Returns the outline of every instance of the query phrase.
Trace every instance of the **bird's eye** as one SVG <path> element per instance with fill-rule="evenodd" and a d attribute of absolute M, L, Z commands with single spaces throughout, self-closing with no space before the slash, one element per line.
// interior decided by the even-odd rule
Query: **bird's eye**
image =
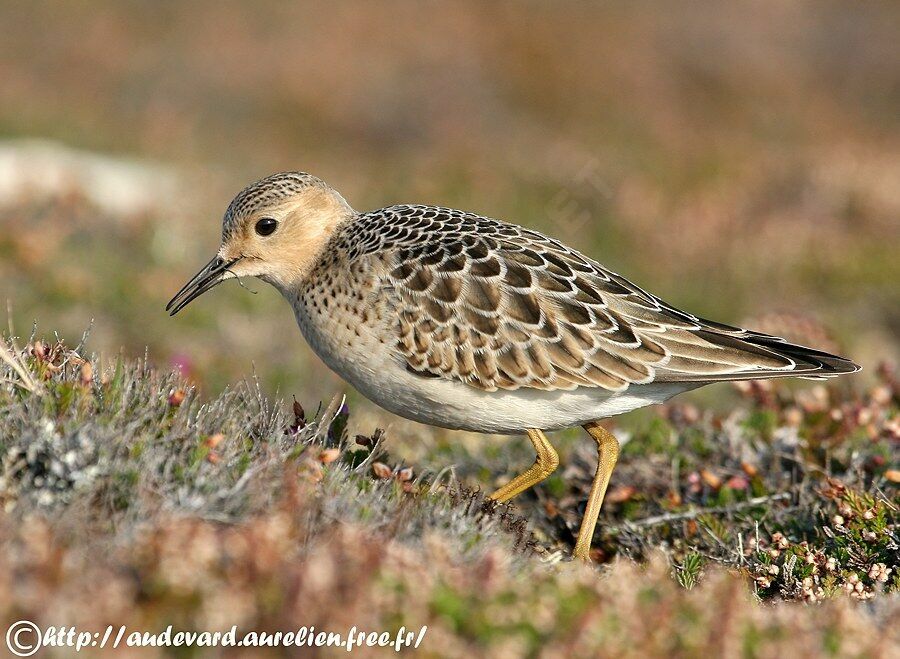
<path fill-rule="evenodd" d="M 258 220 L 255 226 L 256 233 L 262 236 L 267 236 L 272 234 L 277 229 L 277 221 L 271 218 L 263 218 Z"/>

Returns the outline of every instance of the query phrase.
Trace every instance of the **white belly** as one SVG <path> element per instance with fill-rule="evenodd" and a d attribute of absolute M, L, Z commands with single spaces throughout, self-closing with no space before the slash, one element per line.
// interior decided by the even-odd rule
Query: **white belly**
<path fill-rule="evenodd" d="M 598 388 L 580 388 L 573 391 L 546 391 L 533 389 L 505 390 L 487 392 L 457 381 L 423 377 L 410 372 L 390 351 L 390 345 L 370 327 L 356 325 L 351 328 L 333 316 L 318 315 L 314 320 L 301 309 L 296 315 L 300 328 L 311 347 L 329 367 L 374 403 L 397 415 L 426 424 L 452 429 L 501 434 L 522 434 L 525 429 L 560 430 L 659 403 L 693 387 L 677 383 L 633 385 L 624 392 L 611 392 Z"/>
<path fill-rule="evenodd" d="M 530 427 L 550 431 L 568 428 L 661 402 L 685 390 L 683 385 L 634 385 L 624 392 L 609 392 L 601 389 L 581 388 L 571 391 L 546 391 L 533 389 L 505 390 L 486 392 L 459 382 L 439 379 L 426 379 L 396 368 L 371 379 L 342 375 L 370 400 L 396 414 L 420 422 L 446 428 L 498 434 L 520 434 Z"/>

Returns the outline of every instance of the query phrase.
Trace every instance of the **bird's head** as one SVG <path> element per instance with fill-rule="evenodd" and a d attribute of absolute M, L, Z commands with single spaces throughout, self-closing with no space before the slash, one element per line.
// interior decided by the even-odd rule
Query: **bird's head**
<path fill-rule="evenodd" d="M 228 278 L 254 276 L 267 282 L 284 292 L 294 290 L 303 282 L 318 260 L 327 242 L 341 224 L 353 216 L 354 211 L 338 193 L 318 178 L 301 172 L 289 172 L 269 176 L 245 188 L 233 199 L 224 215 L 222 241 L 216 256 L 175 295 L 166 308 L 173 315 L 197 297 Z"/>

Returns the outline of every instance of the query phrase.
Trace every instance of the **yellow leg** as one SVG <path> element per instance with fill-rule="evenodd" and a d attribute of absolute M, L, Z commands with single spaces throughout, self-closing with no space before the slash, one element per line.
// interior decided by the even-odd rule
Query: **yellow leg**
<path fill-rule="evenodd" d="M 530 468 L 490 495 L 490 498 L 500 502 L 506 501 L 545 479 L 555 471 L 559 464 L 558 454 L 541 431 L 536 429 L 527 429 L 527 434 L 533 445 L 537 454 L 535 462 Z"/>
<path fill-rule="evenodd" d="M 619 444 L 615 437 L 597 422 L 592 422 L 585 425 L 585 429 L 597 443 L 598 453 L 598 465 L 579 532 L 574 552 L 575 557 L 590 562 L 590 549 L 598 517 L 609 481 L 619 455 Z"/>

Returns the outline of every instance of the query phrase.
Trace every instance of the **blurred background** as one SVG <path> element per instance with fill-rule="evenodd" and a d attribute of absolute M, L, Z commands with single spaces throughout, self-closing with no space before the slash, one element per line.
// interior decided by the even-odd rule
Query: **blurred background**
<path fill-rule="evenodd" d="M 159 368 L 179 367 L 208 395 L 255 372 L 268 393 L 293 394 L 308 408 L 346 388 L 306 348 L 287 305 L 262 283 L 225 284 L 170 320 L 164 304 L 217 249 L 222 212 L 233 195 L 252 180 L 286 168 L 309 171 L 331 183 L 359 210 L 406 202 L 453 206 L 520 223 L 559 237 L 667 300 L 697 314 L 845 352 L 872 371 L 880 359 L 897 357 L 900 316 L 900 59 L 897 48 L 898 3 L 788 2 L 437 3 L 177 2 L 109 0 L 87 3 L 0 1 L 0 299 L 8 300 L 17 334 L 59 335 L 74 344 L 91 325 L 88 348 L 107 357 L 148 355 Z M 422 432 L 350 394 L 355 414 L 402 434 Z M 713 387 L 706 396 L 729 396 L 729 387 Z"/>

